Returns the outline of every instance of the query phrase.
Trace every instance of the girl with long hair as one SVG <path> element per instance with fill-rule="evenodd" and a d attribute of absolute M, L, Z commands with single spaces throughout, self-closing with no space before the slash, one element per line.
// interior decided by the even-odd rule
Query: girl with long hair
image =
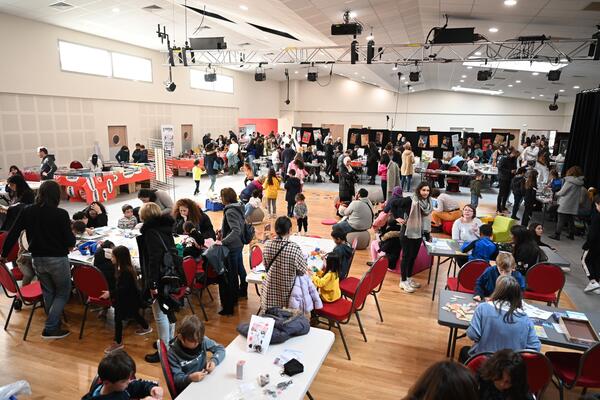
<path fill-rule="evenodd" d="M 532 169 L 527 177 L 524 185 L 525 189 L 524 204 L 524 210 L 521 223 L 523 226 L 527 226 L 531 217 L 536 201 L 537 185 L 538 172 Z"/>
<path fill-rule="evenodd" d="M 198 205 L 191 199 L 184 198 L 177 200 L 173 209 L 172 215 L 175 220 L 174 228 L 173 229 L 175 234 L 183 234 L 183 224 L 188 221 L 191 221 L 196 226 L 198 226 L 200 222 L 200 215 L 201 211 Z"/>
<path fill-rule="evenodd" d="M 529 400 L 534 398 L 529 393 L 527 378 L 527 368 L 525 362 L 519 354 L 509 349 L 503 349 L 498 351 L 488 358 L 479 371 L 479 400 L 486 400 L 507 399 L 514 400 Z"/>

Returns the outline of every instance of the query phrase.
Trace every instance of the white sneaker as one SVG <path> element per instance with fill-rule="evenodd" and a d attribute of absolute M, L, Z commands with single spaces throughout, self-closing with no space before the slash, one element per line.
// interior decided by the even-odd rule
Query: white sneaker
<path fill-rule="evenodd" d="M 591 292 L 593 294 L 600 295 L 600 288 L 596 289 Z"/>
<path fill-rule="evenodd" d="M 421 284 L 415 281 L 411 278 L 407 278 L 409 279 L 407 281 L 412 288 L 416 289 L 421 287 Z"/>
<path fill-rule="evenodd" d="M 590 280 L 590 281 L 586 287 L 584 288 L 584 292 L 591 292 L 600 289 L 600 284 L 595 280 Z"/>
<path fill-rule="evenodd" d="M 560 268 L 565 272 L 569 272 L 571 271 L 571 267 L 569 266 L 564 266 Z"/>
<path fill-rule="evenodd" d="M 400 288 L 404 291 L 408 293 L 412 293 L 416 291 L 415 290 L 410 284 L 408 281 L 401 281 L 400 284 Z"/>

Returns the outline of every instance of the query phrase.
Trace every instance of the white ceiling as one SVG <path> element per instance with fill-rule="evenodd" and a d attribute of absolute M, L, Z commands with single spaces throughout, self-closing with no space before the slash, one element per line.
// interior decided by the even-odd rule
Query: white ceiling
<path fill-rule="evenodd" d="M 542 35 L 564 38 L 589 38 L 596 30 L 595 25 L 600 23 L 600 12 L 583 10 L 593 0 L 519 0 L 516 6 L 506 7 L 501 0 L 203 0 L 187 0 L 188 5 L 222 15 L 235 23 L 203 16 L 190 10 L 187 14 L 187 31 L 190 36 L 201 23 L 211 28 L 200 30 L 195 36 L 224 36 L 229 48 L 237 48 L 244 43 L 250 43 L 242 47 L 258 49 L 306 46 L 350 45 L 351 37 L 330 35 L 330 24 L 340 22 L 345 9 L 353 10 L 365 28 L 359 41 L 364 44 L 372 28 L 375 43 L 422 43 L 431 27 L 444 25 L 442 14 L 449 14 L 449 27 L 473 27 L 490 40 L 503 40 L 529 35 Z M 64 11 L 58 11 L 48 6 L 59 0 L 0 0 L 1 11 L 157 50 L 165 50 L 155 33 L 157 24 L 165 25 L 176 44 L 181 45 L 185 37 L 185 0 L 62 0 L 75 7 Z M 526 72 L 497 71 L 492 80 L 485 82 L 476 82 L 477 68 L 469 69 L 459 64 L 429 64 L 422 67 L 422 81 L 413 86 L 415 90 L 439 89 L 447 90 L 456 85 L 475 88 L 485 88 L 504 91 L 504 96 L 550 101 L 555 93 L 562 89 L 560 101 L 572 101 L 579 90 L 598 86 L 600 82 L 600 61 L 573 62 L 563 69 L 560 82 L 549 82 L 544 74 L 534 76 Z M 335 65 L 334 72 L 361 81 L 367 81 L 388 89 L 395 89 L 398 85 L 397 72 L 389 65 Z M 286 32 L 296 37 L 298 41 L 263 32 L 246 23 L 253 23 Z M 288 66 L 293 79 L 304 79 L 306 68 Z M 267 71 L 268 79 L 283 79 L 283 67 L 277 67 Z M 156 4 L 161 10 L 150 12 L 141 8 Z M 328 69 L 320 68 L 319 76 L 326 77 Z M 489 33 L 489 27 L 499 28 L 497 33 Z M 407 74 L 411 68 L 403 67 L 399 70 Z"/>

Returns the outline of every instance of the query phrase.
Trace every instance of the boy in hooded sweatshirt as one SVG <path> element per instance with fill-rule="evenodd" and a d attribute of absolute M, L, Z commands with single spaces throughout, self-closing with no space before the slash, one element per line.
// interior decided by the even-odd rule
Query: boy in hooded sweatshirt
<path fill-rule="evenodd" d="M 171 367 L 176 388 L 180 392 L 184 390 L 191 382 L 197 382 L 202 380 L 206 375 L 211 373 L 225 358 L 225 348 L 221 345 L 209 338 L 205 336 L 205 327 L 202 321 L 196 315 L 188 315 L 183 320 L 179 329 L 176 339 L 169 349 L 168 354 L 168 360 Z M 211 353 L 210 360 L 207 355 L 207 351 Z"/>
<path fill-rule="evenodd" d="M 334 241 L 336 245 L 333 250 L 333 253 L 336 253 L 339 257 L 340 263 L 340 267 L 338 275 L 340 281 L 346 278 L 349 272 L 351 266 L 352 254 L 352 248 L 347 242 L 346 236 L 347 236 L 345 232 L 339 229 L 334 228 L 331 233 L 331 236 Z"/>

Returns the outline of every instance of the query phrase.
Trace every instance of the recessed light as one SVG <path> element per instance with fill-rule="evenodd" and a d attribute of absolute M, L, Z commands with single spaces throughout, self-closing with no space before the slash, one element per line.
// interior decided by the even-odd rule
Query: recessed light
<path fill-rule="evenodd" d="M 580 86 L 573 86 L 573 89 L 580 89 Z"/>
<path fill-rule="evenodd" d="M 473 69 L 473 67 L 471 66 L 467 66 L 467 69 Z"/>
<path fill-rule="evenodd" d="M 396 71 L 398 69 L 397 65 L 393 65 L 395 66 L 391 69 L 394 71 Z"/>
<path fill-rule="evenodd" d="M 497 33 L 498 32 L 498 28 L 494 27 L 490 27 L 492 28 L 489 28 L 489 32 L 493 33 Z"/>
<path fill-rule="evenodd" d="M 357 17 L 357 13 L 353 11 L 349 13 L 349 17 L 351 18 L 355 18 Z"/>
<path fill-rule="evenodd" d="M 462 75 L 461 78 L 463 78 L 463 79 L 468 77 L 466 76 L 468 75 Z"/>
<path fill-rule="evenodd" d="M 521 83 L 521 80 L 516 80 L 515 83 Z"/>
<path fill-rule="evenodd" d="M 112 12 L 116 13 L 120 12 L 120 9 L 116 7 L 114 8 L 112 8 Z"/>
<path fill-rule="evenodd" d="M 481 52 L 475 52 L 474 54 L 477 56 L 481 56 Z"/>
<path fill-rule="evenodd" d="M 560 89 L 559 92 L 561 92 L 561 93 L 566 91 L 564 89 Z"/>
<path fill-rule="evenodd" d="M 531 99 L 535 99 L 534 95 L 533 97 L 532 95 Z"/>
<path fill-rule="evenodd" d="M 295 74 L 298 74 L 300 72 L 296 71 L 295 70 Z"/>
<path fill-rule="evenodd" d="M 359 73 L 355 72 L 354 71 L 354 75 L 357 75 Z"/>
<path fill-rule="evenodd" d="M 544 94 L 539 94 L 539 97 L 544 97 Z"/>
<path fill-rule="evenodd" d="M 509 84 L 508 87 L 513 87 L 513 85 L 511 84 Z"/>
<path fill-rule="evenodd" d="M 505 0 L 504 3 L 505 6 L 513 6 L 517 4 L 517 1 L 515 0 Z"/>
<path fill-rule="evenodd" d="M 533 72 L 532 75 L 534 76 L 538 76 L 539 74 L 539 72 Z"/>
<path fill-rule="evenodd" d="M 562 63 L 568 63 L 569 61 L 569 59 L 565 58 L 561 58 L 559 61 Z"/>
<path fill-rule="evenodd" d="M 401 76 L 400 80 L 404 80 L 407 78 L 405 76 Z"/>
<path fill-rule="evenodd" d="M 463 79 L 461 79 L 460 82 L 463 83 L 466 81 Z"/>
<path fill-rule="evenodd" d="M 245 5 L 240 5 L 239 8 L 245 11 L 249 10 L 247 9 L 249 8 Z"/>

